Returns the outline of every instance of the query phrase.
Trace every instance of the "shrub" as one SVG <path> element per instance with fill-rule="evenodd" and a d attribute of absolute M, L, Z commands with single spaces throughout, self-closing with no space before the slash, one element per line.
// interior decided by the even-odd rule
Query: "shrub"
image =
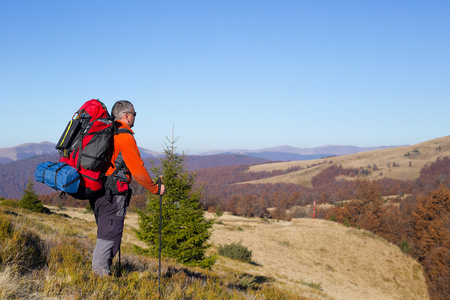
<path fill-rule="evenodd" d="M 1 201 L 0 200 L 0 205 L 5 206 L 13 207 L 17 207 L 19 206 L 19 202 L 13 199 L 5 199 Z"/>
<path fill-rule="evenodd" d="M 30 270 L 39 268 L 45 265 L 46 261 L 46 256 L 44 252 L 45 246 L 43 242 L 35 232 L 24 228 L 15 229 L 10 219 L 0 216 L 0 261 L 1 267 L 12 265 L 17 267 L 17 269 L 20 273 L 24 273 Z"/>
<path fill-rule="evenodd" d="M 287 220 L 286 210 L 280 207 L 277 207 L 270 213 L 271 217 L 272 218 L 278 220 Z"/>
<path fill-rule="evenodd" d="M 219 245 L 218 253 L 222 256 L 229 257 L 229 258 L 245 262 L 251 262 L 252 251 L 250 250 L 239 242 L 240 243 L 234 243 L 223 245 Z"/>
<path fill-rule="evenodd" d="M 241 290 L 245 290 L 249 289 L 256 290 L 260 288 L 260 286 L 258 282 L 258 278 L 254 276 L 247 274 L 234 274 L 234 277 L 232 278 L 228 284 L 229 287 L 232 287 Z"/>
<path fill-rule="evenodd" d="M 13 231 L 13 227 L 10 218 L 0 215 L 0 242 L 1 242 L 12 237 Z"/>
<path fill-rule="evenodd" d="M 400 247 L 402 252 L 409 255 L 410 254 L 412 249 L 408 242 L 405 240 L 401 243 Z"/>
<path fill-rule="evenodd" d="M 334 222 L 336 222 L 336 215 L 335 214 L 331 214 L 333 215 L 329 216 L 328 220 Z"/>
<path fill-rule="evenodd" d="M 50 252 L 48 264 L 50 269 L 51 270 L 62 275 L 70 274 L 83 273 L 83 270 L 90 269 L 90 262 L 88 254 L 89 250 L 87 246 L 82 244 L 82 242 L 75 238 L 71 238 L 65 237 L 64 242 L 53 246 Z"/>
<path fill-rule="evenodd" d="M 217 207 L 215 213 L 215 214 L 217 217 L 221 217 L 223 214 L 223 212 L 220 205 L 218 206 Z"/>
<path fill-rule="evenodd" d="M 85 213 L 88 214 L 94 214 L 94 212 L 92 208 L 88 202 L 85 208 Z"/>
<path fill-rule="evenodd" d="M 348 219 L 346 217 L 343 221 L 343 225 L 347 227 L 351 227 L 351 225 Z"/>

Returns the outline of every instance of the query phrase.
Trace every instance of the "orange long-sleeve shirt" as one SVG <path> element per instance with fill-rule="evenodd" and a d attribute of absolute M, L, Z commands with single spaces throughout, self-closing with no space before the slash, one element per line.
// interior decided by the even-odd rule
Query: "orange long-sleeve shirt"
<path fill-rule="evenodd" d="M 133 135 L 128 133 L 119 133 L 114 136 L 114 148 L 111 160 L 111 164 L 106 172 L 107 177 L 115 171 L 115 162 L 120 152 L 127 168 L 127 180 L 129 184 L 133 176 L 137 182 L 150 192 L 154 194 L 158 194 L 158 185 L 154 183 L 145 167 L 135 140 Z M 134 134 L 130 127 L 121 121 L 116 121 L 117 129 L 124 128 Z"/>

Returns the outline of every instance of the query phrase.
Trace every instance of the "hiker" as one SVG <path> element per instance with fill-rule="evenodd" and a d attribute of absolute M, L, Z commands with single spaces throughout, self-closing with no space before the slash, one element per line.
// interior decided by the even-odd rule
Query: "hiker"
<path fill-rule="evenodd" d="M 105 193 L 100 197 L 96 199 L 90 200 L 90 204 L 94 211 L 96 221 L 98 226 L 97 233 L 97 241 L 92 260 L 92 267 L 94 272 L 100 275 L 110 275 L 110 269 L 113 258 L 120 248 L 126 210 L 130 200 L 131 192 L 129 185 L 133 176 L 137 182 L 150 192 L 159 195 L 163 195 L 165 191 L 165 187 L 161 183 L 160 190 L 158 185 L 154 183 L 145 167 L 131 129 L 133 127 L 136 116 L 136 112 L 132 103 L 126 100 L 120 100 L 115 103 L 112 109 L 112 114 L 114 118 L 118 133 L 114 135 L 113 142 L 113 151 L 111 161 L 105 173 L 108 179 L 105 182 Z"/>

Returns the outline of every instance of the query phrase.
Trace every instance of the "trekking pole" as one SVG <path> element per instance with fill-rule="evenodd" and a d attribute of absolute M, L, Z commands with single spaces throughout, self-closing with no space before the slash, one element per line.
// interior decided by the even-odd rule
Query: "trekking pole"
<path fill-rule="evenodd" d="M 159 198 L 159 274 L 159 297 L 161 300 L 161 235 L 162 237 L 161 230 L 161 226 L 162 212 L 161 214 L 162 206 L 162 195 L 160 195 Z M 158 181 L 158 189 L 161 194 L 162 177 L 164 176 L 159 176 Z"/>

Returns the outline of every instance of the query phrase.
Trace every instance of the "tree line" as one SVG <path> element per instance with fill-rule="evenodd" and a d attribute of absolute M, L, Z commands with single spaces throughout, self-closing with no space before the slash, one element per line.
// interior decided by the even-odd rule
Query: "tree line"
<path fill-rule="evenodd" d="M 247 184 L 244 182 L 281 175 L 300 170 L 300 168 L 293 168 L 283 171 L 279 170 L 270 172 L 248 172 L 248 166 L 231 166 L 223 168 L 213 168 L 197 170 L 197 184 L 203 186 L 203 203 L 206 209 L 213 211 L 218 207 L 237 215 L 252 217 L 266 217 L 271 215 L 266 209 L 275 207 L 287 210 L 300 206 L 305 206 L 313 203 L 322 204 L 328 203 L 333 204 L 350 199 L 354 199 L 356 195 L 357 180 L 335 180 L 339 176 L 347 176 L 356 178 L 359 173 L 358 169 L 345 169 L 341 166 L 333 165 L 311 178 L 312 188 L 296 184 L 284 183 Z M 383 195 L 402 195 L 411 193 L 414 186 L 413 182 L 384 178 L 375 183 Z M 286 219 L 299 216 L 287 214 Z M 364 179 L 364 174 L 359 177 Z"/>

